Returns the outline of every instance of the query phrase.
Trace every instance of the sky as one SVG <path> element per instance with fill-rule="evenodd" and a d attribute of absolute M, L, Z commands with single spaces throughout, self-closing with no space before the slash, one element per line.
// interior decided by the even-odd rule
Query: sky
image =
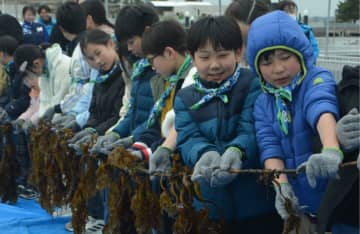
<path fill-rule="evenodd" d="M 292 0 L 298 5 L 299 13 L 303 14 L 304 9 L 309 11 L 309 17 L 319 16 L 323 16 L 323 17 L 327 16 L 328 12 L 328 5 L 329 1 L 331 1 L 330 12 L 330 16 L 335 16 L 335 11 L 340 0 Z M 278 2 L 276 1 L 272 0 L 274 1 L 272 2 Z M 344 0 L 341 1 L 344 2 Z"/>

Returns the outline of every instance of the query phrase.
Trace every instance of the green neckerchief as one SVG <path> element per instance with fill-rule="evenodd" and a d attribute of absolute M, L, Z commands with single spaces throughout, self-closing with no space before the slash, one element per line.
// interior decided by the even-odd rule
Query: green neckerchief
<path fill-rule="evenodd" d="M 302 77 L 300 71 L 294 78 L 289 85 L 284 87 L 276 88 L 271 85 L 267 83 L 264 85 L 264 89 L 275 96 L 276 105 L 277 109 L 277 119 L 280 125 L 281 130 L 286 134 L 288 134 L 288 128 L 289 124 L 291 121 L 291 114 L 287 106 L 287 105 L 286 101 L 291 102 L 292 102 L 292 91 L 297 87 L 298 83 L 298 82 L 301 78 Z"/>
<path fill-rule="evenodd" d="M 203 105 L 211 100 L 216 97 L 220 98 L 224 103 L 228 103 L 228 97 L 226 93 L 230 91 L 237 81 L 240 76 L 240 70 L 241 70 L 239 65 L 237 65 L 237 67 L 235 71 L 232 76 L 229 77 L 220 87 L 216 88 L 205 88 L 200 81 L 200 78 L 197 72 L 194 76 L 195 86 L 194 86 L 196 90 L 200 92 L 206 94 L 199 101 L 192 105 L 190 109 L 194 110 L 198 109 Z"/>
<path fill-rule="evenodd" d="M 151 127 L 155 122 L 155 120 L 160 114 L 165 105 L 166 101 L 166 100 L 170 95 L 174 88 L 175 88 L 178 81 L 180 79 L 183 77 L 185 72 L 192 66 L 192 62 L 191 57 L 187 55 L 184 60 L 182 64 L 175 75 L 170 76 L 167 80 L 169 83 L 169 85 L 166 90 L 162 93 L 161 97 L 157 100 L 152 109 L 149 116 L 147 123 L 147 127 Z"/>
<path fill-rule="evenodd" d="M 138 77 L 138 76 L 144 72 L 145 68 L 150 67 L 148 66 L 152 66 L 151 65 L 146 58 L 143 58 L 134 63 L 134 64 L 132 68 L 132 73 L 130 78 L 132 81 Z"/>

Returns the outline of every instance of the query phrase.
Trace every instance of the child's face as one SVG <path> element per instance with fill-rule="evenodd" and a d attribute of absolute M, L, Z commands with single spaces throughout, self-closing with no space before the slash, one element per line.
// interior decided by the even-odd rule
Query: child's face
<path fill-rule="evenodd" d="M 49 13 L 46 9 L 42 9 L 40 12 L 40 14 L 39 14 L 42 20 L 47 21 L 51 18 L 50 17 Z"/>
<path fill-rule="evenodd" d="M 229 78 L 234 72 L 237 65 L 240 61 L 241 53 L 241 49 L 233 50 L 227 50 L 221 49 L 215 50 L 211 43 L 207 43 L 206 46 L 201 47 L 196 50 L 193 57 L 193 61 L 196 67 L 198 72 L 201 79 L 208 81 L 219 83 Z"/>
<path fill-rule="evenodd" d="M 127 44 L 128 50 L 129 51 L 133 54 L 138 57 L 143 57 L 142 47 L 142 40 L 140 36 L 133 36 L 133 37 L 127 40 Z"/>
<path fill-rule="evenodd" d="M 162 76 L 167 77 L 171 75 L 177 71 L 176 62 L 176 53 L 173 48 L 167 47 L 166 47 L 164 51 L 161 55 L 156 55 L 150 54 L 146 56 L 149 62 L 152 66 L 155 71 Z"/>
<path fill-rule="evenodd" d="M 277 49 L 267 57 L 261 54 L 259 61 L 259 68 L 263 78 L 266 82 L 272 85 L 277 88 L 286 86 L 290 84 L 295 77 L 301 70 L 300 64 L 298 59 L 295 54 L 284 50 Z"/>
<path fill-rule="evenodd" d="M 86 58 L 86 59 L 92 67 L 98 70 L 103 71 L 109 71 L 112 67 L 118 58 L 118 56 L 115 50 L 115 46 L 112 40 L 109 40 L 107 44 L 107 45 L 88 43 L 86 47 L 84 49 L 84 54 Z"/>
<path fill-rule="evenodd" d="M 31 10 L 27 10 L 24 15 L 23 17 L 25 21 L 30 22 L 34 22 L 35 20 L 35 16 Z"/>
<path fill-rule="evenodd" d="M 42 58 L 38 58 L 33 61 L 33 64 L 31 70 L 33 73 L 39 76 L 43 74 L 44 70 L 44 68 L 45 60 Z"/>

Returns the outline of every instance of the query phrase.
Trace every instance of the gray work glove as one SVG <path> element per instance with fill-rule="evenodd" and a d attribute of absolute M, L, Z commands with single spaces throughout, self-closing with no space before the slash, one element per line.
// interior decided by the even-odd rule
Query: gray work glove
<path fill-rule="evenodd" d="M 63 128 L 64 124 L 71 121 L 75 120 L 75 116 L 74 115 L 64 114 L 58 117 L 53 118 L 52 123 L 55 125 L 61 127 L 59 128 Z"/>
<path fill-rule="evenodd" d="M 360 148 L 359 147 L 360 141 L 360 115 L 357 109 L 353 108 L 349 113 L 344 116 L 337 122 L 336 126 L 336 130 L 337 136 L 341 145 L 344 150 L 349 151 Z"/>
<path fill-rule="evenodd" d="M 111 132 L 110 133 L 103 136 L 98 137 L 97 140 L 96 144 L 91 148 L 90 152 L 93 153 L 97 154 L 100 153 L 106 153 L 107 151 L 102 150 L 106 144 L 107 145 L 108 145 L 115 142 L 116 140 L 120 139 L 120 137 L 117 133 Z"/>
<path fill-rule="evenodd" d="M 157 149 L 151 156 L 149 160 L 149 173 L 161 172 L 162 173 L 169 171 L 171 168 L 171 158 L 172 150 L 171 150 L 168 148 L 161 146 L 157 148 Z"/>
<path fill-rule="evenodd" d="M 286 198 L 290 199 L 292 210 L 298 213 L 300 209 L 299 210 L 299 205 L 297 197 L 296 197 L 290 184 L 288 183 L 280 183 L 280 185 L 279 185 L 275 185 L 276 196 L 275 199 L 275 206 L 278 213 L 281 217 L 283 220 L 287 220 L 289 218 L 289 214 L 285 206 L 285 198 Z M 280 190 L 279 187 L 279 186 L 280 186 Z"/>
<path fill-rule="evenodd" d="M 0 108 L 0 123 L 2 123 L 9 122 L 10 120 L 10 118 L 7 112 L 1 107 Z"/>
<path fill-rule="evenodd" d="M 116 142 L 109 143 L 105 142 L 104 145 L 101 150 L 104 154 L 108 154 L 109 153 L 116 147 L 122 146 L 123 147 L 127 149 L 128 148 L 134 143 L 133 141 L 133 137 L 131 136 L 123 138 L 122 138 L 115 141 Z"/>
<path fill-rule="evenodd" d="M 18 119 L 11 122 L 11 123 L 16 133 L 18 133 L 25 132 L 23 133 L 28 134 L 28 130 L 33 127 L 34 127 L 33 123 L 30 120 Z"/>
<path fill-rule="evenodd" d="M 51 107 L 49 107 L 45 112 L 41 118 L 42 119 L 46 121 L 52 122 L 51 121 L 52 119 L 55 114 L 55 107 L 53 106 Z"/>
<path fill-rule="evenodd" d="M 24 119 L 17 119 L 13 121 L 11 121 L 11 124 L 16 134 L 17 132 L 17 134 L 23 132 L 22 124 L 23 125 L 25 121 Z"/>
<path fill-rule="evenodd" d="M 342 152 L 338 149 L 332 148 L 324 148 L 321 153 L 316 154 L 312 154 L 307 161 L 301 164 L 297 169 L 298 171 L 305 167 L 307 179 L 310 186 L 314 188 L 316 187 L 316 178 L 336 178 L 338 175 L 338 171 L 340 163 L 342 162 L 343 156 Z"/>
<path fill-rule="evenodd" d="M 68 121 L 62 124 L 64 125 L 60 126 L 64 129 L 73 129 L 71 130 L 76 131 L 80 129 L 79 125 L 77 124 L 76 120 L 70 120 Z"/>
<path fill-rule="evenodd" d="M 69 147 L 73 148 L 78 155 L 80 155 L 84 153 L 84 151 L 83 153 L 80 147 L 82 143 L 83 144 L 84 144 L 90 141 L 91 141 L 92 137 L 96 132 L 95 129 L 90 128 L 86 128 L 76 134 L 75 135 L 73 138 L 68 141 L 69 145 Z"/>
<path fill-rule="evenodd" d="M 211 187 L 215 187 L 224 186 L 230 183 L 236 178 L 237 174 L 227 172 L 227 170 L 237 170 L 241 169 L 242 165 L 242 160 L 241 160 L 243 155 L 240 149 L 239 149 L 235 147 L 229 147 L 223 154 L 221 157 L 220 165 L 220 169 L 216 169 L 213 173 L 211 179 Z"/>
<path fill-rule="evenodd" d="M 215 151 L 209 151 L 203 154 L 202 154 L 200 158 L 195 165 L 193 173 L 191 177 L 191 181 L 201 182 L 203 181 L 209 184 L 211 180 L 212 174 L 214 170 L 219 168 L 220 164 L 221 158 L 219 153 Z"/>

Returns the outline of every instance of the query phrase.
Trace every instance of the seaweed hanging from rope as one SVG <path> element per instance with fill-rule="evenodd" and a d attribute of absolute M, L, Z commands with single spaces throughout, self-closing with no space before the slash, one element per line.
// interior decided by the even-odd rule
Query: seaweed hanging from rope
<path fill-rule="evenodd" d="M 1 146 L 2 148 L 0 166 L 0 196 L 3 203 L 8 202 L 12 203 L 16 203 L 17 199 L 17 186 L 16 179 L 19 175 L 19 171 L 20 167 L 16 159 L 15 151 L 15 147 L 11 139 L 11 134 L 12 128 L 11 124 L 5 124 L 0 127 L 2 145 Z"/>

